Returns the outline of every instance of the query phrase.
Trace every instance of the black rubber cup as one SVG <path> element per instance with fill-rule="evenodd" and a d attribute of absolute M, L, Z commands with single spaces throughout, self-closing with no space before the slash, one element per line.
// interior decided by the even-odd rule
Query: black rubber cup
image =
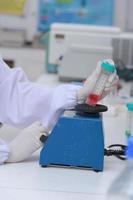
<path fill-rule="evenodd" d="M 75 108 L 76 112 L 80 114 L 80 113 L 84 114 L 82 113 L 87 114 L 98 114 L 104 112 L 106 112 L 108 110 L 107 106 L 98 104 L 94 106 L 93 106 L 86 104 L 77 104 Z"/>

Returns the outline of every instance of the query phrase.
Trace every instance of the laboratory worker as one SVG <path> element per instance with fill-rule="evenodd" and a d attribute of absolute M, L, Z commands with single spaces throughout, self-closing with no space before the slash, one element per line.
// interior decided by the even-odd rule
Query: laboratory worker
<path fill-rule="evenodd" d="M 85 102 L 87 97 L 92 90 L 95 84 L 101 70 L 100 66 L 101 62 L 98 63 L 96 69 L 93 73 L 85 82 L 83 86 L 76 85 L 70 84 L 63 84 L 52 89 L 46 86 L 36 83 L 30 82 L 24 73 L 21 68 L 16 68 L 10 69 L 5 63 L 0 56 L 0 122 L 3 124 L 8 124 L 22 129 L 18 135 L 8 144 L 0 138 L 0 164 L 11 162 L 18 162 L 22 161 L 43 145 L 40 140 L 41 135 L 48 136 L 52 129 L 64 110 L 74 108 L 76 104 Z M 103 97 L 111 91 L 114 86 L 118 81 L 118 77 L 115 71 L 109 78 L 105 89 L 103 93 Z M 114 65 L 114 61 L 110 60 L 105 61 Z"/>

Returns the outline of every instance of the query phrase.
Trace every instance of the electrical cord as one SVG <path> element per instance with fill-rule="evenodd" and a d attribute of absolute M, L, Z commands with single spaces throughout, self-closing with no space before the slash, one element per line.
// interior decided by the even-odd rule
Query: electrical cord
<path fill-rule="evenodd" d="M 104 149 L 104 155 L 107 156 L 113 156 L 117 157 L 117 158 L 122 160 L 126 160 L 126 156 L 124 155 L 126 155 L 126 151 L 127 147 L 126 145 L 118 144 L 112 144 L 114 145 L 110 145 L 108 148 Z"/>

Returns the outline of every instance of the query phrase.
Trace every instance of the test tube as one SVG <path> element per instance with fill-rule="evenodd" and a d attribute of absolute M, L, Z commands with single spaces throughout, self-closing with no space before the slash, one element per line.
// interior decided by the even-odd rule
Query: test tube
<path fill-rule="evenodd" d="M 127 105 L 127 126 L 126 135 L 129 136 L 133 136 L 133 103 L 127 103 L 126 107 Z"/>
<path fill-rule="evenodd" d="M 89 95 L 87 99 L 87 103 L 90 105 L 95 106 L 97 103 L 101 98 L 103 92 L 105 88 L 105 87 L 110 75 L 116 70 L 115 65 L 111 64 L 110 63 L 106 61 L 107 62 L 102 62 L 101 67 L 101 73 L 100 73 L 95 85 L 92 91 Z"/>

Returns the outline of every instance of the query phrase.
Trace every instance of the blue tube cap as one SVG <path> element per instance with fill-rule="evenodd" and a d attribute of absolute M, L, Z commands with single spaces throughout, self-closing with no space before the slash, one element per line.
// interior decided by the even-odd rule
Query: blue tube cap
<path fill-rule="evenodd" d="M 101 65 L 102 68 L 107 71 L 111 73 L 112 73 L 116 70 L 115 65 L 111 65 L 111 64 L 107 62 L 103 62 Z"/>
<path fill-rule="evenodd" d="M 133 111 L 133 103 L 127 103 L 126 105 L 128 109 L 128 111 Z"/>
<path fill-rule="evenodd" d="M 126 153 L 127 159 L 133 159 L 133 136 L 130 136 L 128 140 L 128 145 Z"/>

